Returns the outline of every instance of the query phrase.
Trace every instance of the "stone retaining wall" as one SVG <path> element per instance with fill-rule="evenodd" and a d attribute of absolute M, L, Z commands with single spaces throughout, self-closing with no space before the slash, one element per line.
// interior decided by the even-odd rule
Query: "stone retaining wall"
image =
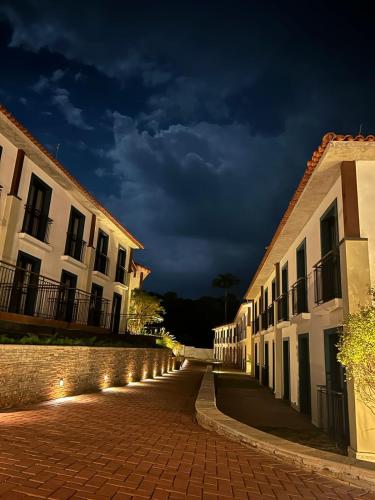
<path fill-rule="evenodd" d="M 0 408 L 9 408 L 42 401 L 96 391 L 111 386 L 122 386 L 135 381 L 161 374 L 174 368 L 174 362 L 170 350 L 158 348 L 117 348 L 76 346 L 0 345 Z"/>

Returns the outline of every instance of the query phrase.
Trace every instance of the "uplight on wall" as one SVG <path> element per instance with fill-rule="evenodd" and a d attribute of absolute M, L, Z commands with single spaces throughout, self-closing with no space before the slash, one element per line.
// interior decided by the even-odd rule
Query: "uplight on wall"
<path fill-rule="evenodd" d="M 107 382 L 108 382 L 109 378 L 108 374 L 105 374 L 104 377 L 104 381 Z"/>
<path fill-rule="evenodd" d="M 62 377 L 59 381 L 59 386 L 60 388 L 64 387 L 64 380 Z"/>

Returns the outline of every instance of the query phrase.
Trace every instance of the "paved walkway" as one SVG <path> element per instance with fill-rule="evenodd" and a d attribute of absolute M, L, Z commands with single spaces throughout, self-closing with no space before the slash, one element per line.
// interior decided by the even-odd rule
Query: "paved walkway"
<path fill-rule="evenodd" d="M 218 409 L 227 415 L 255 428 L 278 436 L 288 440 L 319 449 L 343 455 L 345 452 L 337 447 L 335 443 L 323 432 L 311 423 L 310 418 L 292 409 L 288 402 L 279 399 L 275 399 L 270 390 L 262 386 L 247 374 L 233 370 L 220 369 L 215 375 L 215 383 L 217 394 L 217 403 Z"/>
<path fill-rule="evenodd" d="M 56 402 L 39 405 L 18 411 L 0 413 L 0 498 L 15 500 L 29 497 L 58 499 L 79 498 L 114 499 L 208 499 L 297 499 L 301 498 L 324 499 L 374 499 L 375 496 L 297 468 L 200 428 L 194 421 L 194 404 L 204 367 L 197 363 L 184 370 L 158 379 L 100 393 L 69 398 L 60 403 Z"/>

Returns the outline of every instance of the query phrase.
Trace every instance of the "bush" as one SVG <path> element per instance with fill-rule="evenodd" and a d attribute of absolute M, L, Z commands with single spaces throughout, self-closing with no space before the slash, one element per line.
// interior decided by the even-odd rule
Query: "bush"
<path fill-rule="evenodd" d="M 375 292 L 371 289 L 372 300 L 370 305 L 363 307 L 356 313 L 350 314 L 341 332 L 338 347 L 338 359 L 346 369 L 346 375 L 348 380 L 353 380 L 355 385 L 355 389 L 364 403 L 375 413 Z"/>

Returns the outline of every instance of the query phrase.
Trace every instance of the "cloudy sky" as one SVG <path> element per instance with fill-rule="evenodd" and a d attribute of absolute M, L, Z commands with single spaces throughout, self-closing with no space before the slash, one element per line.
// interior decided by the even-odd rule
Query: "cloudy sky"
<path fill-rule="evenodd" d="M 173 290 L 184 296 L 193 297 L 212 292 L 211 281 L 216 274 L 229 271 L 242 279 L 242 290 L 246 287 L 304 170 L 307 161 L 325 133 L 332 130 L 341 133 L 375 133 L 375 77 L 373 21 L 359 3 L 262 1 L 199 2 L 101 1 L 0 0 L 0 101 L 53 152 L 59 143 L 58 159 L 145 244 L 146 250 L 136 258 L 153 269 L 147 288 L 161 292 Z"/>

